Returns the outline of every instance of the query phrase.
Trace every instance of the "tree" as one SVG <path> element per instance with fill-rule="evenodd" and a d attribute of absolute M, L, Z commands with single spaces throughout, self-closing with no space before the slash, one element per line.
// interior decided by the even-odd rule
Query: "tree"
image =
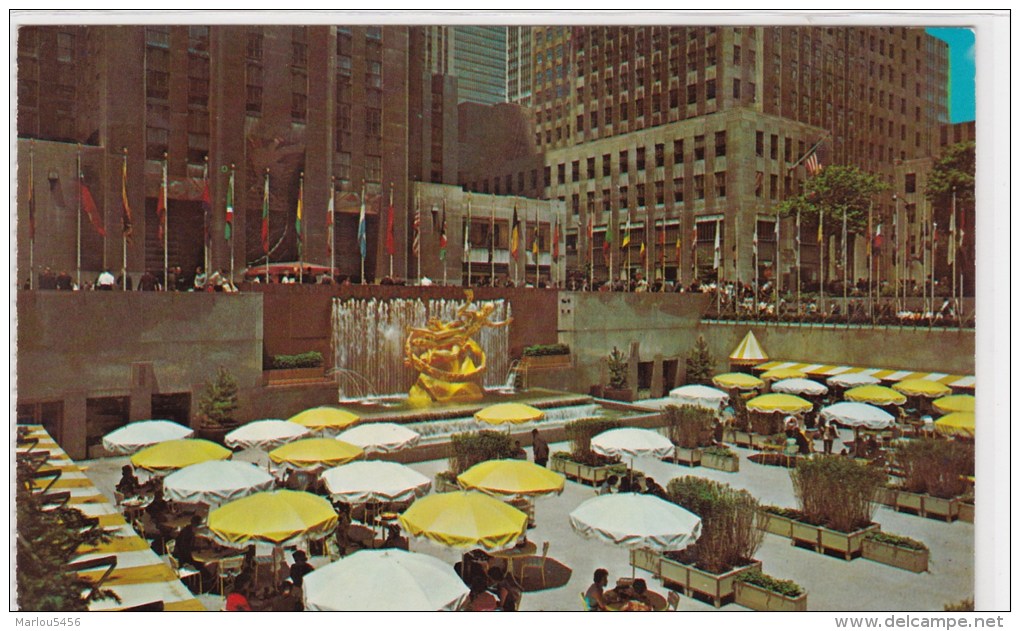
<path fill-rule="evenodd" d="M 800 210 L 802 226 L 817 226 L 819 215 L 824 216 L 823 236 L 837 235 L 841 239 L 843 217 L 846 212 L 848 234 L 861 233 L 867 230 L 869 209 L 875 195 L 888 189 L 889 185 L 877 175 L 863 171 L 855 166 L 833 165 L 824 168 L 816 175 L 806 180 L 803 194 L 783 201 L 778 206 L 779 213 L 784 216 L 793 216 Z"/>
<path fill-rule="evenodd" d="M 696 341 L 695 345 L 686 359 L 686 380 L 688 384 L 707 384 L 711 377 L 713 371 L 714 359 L 709 351 L 707 343 L 703 336 L 699 336 Z"/>
<path fill-rule="evenodd" d="M 960 246 L 958 264 L 969 268 L 973 267 L 974 230 L 976 213 L 975 208 L 975 142 L 969 141 L 948 146 L 936 162 L 928 176 L 924 197 L 930 201 L 935 220 L 941 231 L 948 230 L 950 213 L 953 205 L 953 194 L 955 189 L 957 216 L 957 230 L 964 234 Z M 972 292 L 974 276 L 971 271 L 964 275 L 968 290 Z M 946 260 L 946 256 L 940 256 L 935 259 L 940 271 Z"/>
<path fill-rule="evenodd" d="M 225 427 L 233 424 L 233 413 L 238 409 L 238 386 L 236 380 L 222 365 L 218 370 L 216 378 L 206 383 L 205 388 L 199 401 L 198 412 L 199 419 L 203 424 L 214 427 Z"/>

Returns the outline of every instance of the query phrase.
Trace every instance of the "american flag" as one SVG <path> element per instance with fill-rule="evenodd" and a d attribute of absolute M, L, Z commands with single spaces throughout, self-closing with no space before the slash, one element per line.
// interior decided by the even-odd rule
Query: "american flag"
<path fill-rule="evenodd" d="M 806 169 L 809 175 L 813 176 L 818 174 L 822 168 L 816 151 L 812 151 L 806 159 L 805 162 Z"/>
<path fill-rule="evenodd" d="M 420 238 L 421 216 L 420 208 L 417 208 L 415 212 L 413 227 L 413 233 L 412 250 L 413 254 L 417 256 L 420 251 Z"/>

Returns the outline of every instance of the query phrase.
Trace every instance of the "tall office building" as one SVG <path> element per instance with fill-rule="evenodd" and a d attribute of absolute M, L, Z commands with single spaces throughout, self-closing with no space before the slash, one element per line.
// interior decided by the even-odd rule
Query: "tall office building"
<path fill-rule="evenodd" d="M 532 34 L 533 28 L 528 26 L 508 26 L 507 31 L 507 70 L 506 99 L 508 103 L 514 103 L 526 106 L 531 106 L 533 61 L 532 54 Z"/>
<path fill-rule="evenodd" d="M 506 101 L 506 88 L 507 28 L 503 26 L 459 26 L 449 28 L 453 35 L 453 56 L 452 73 L 458 78 L 458 102 L 471 102 L 485 104 L 501 103 Z"/>

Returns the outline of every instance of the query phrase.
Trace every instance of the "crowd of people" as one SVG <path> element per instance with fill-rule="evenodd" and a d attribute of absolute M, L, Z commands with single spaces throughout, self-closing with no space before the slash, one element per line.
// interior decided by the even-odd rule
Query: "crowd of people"
<path fill-rule="evenodd" d="M 137 284 L 131 275 L 115 277 L 109 269 L 105 269 L 94 279 L 83 279 L 80 286 L 65 269 L 55 274 L 50 267 L 45 267 L 39 275 L 35 288 L 39 290 L 80 291 L 114 291 L 118 290 L 135 291 L 218 292 L 237 292 L 238 290 L 226 270 L 215 270 L 208 275 L 200 265 L 192 274 L 184 273 L 180 266 L 169 268 L 164 276 L 147 269 L 138 279 Z M 29 290 L 30 284 L 26 282 L 24 288 Z"/>

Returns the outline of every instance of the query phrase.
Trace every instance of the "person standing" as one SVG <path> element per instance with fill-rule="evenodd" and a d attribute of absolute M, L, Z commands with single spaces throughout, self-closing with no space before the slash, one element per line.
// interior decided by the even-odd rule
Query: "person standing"
<path fill-rule="evenodd" d="M 112 291 L 114 288 L 117 281 L 109 269 L 105 269 L 99 276 L 96 284 L 98 290 Z"/>
<path fill-rule="evenodd" d="M 61 271 L 56 278 L 56 289 L 59 290 L 71 291 L 74 287 L 73 280 L 70 274 L 66 271 Z"/>
<path fill-rule="evenodd" d="M 837 431 L 833 422 L 829 421 L 825 426 L 823 430 L 823 453 L 831 456 L 834 442 L 837 436 Z"/>
<path fill-rule="evenodd" d="M 540 434 L 537 428 L 532 430 L 532 444 L 533 448 L 534 462 L 539 465 L 545 467 L 548 460 L 549 454 L 549 446 L 545 439 Z"/>
<path fill-rule="evenodd" d="M 585 592 L 584 597 L 588 611 L 606 611 L 607 609 L 604 593 L 605 588 L 608 584 L 608 570 L 604 568 L 600 568 L 594 571 L 593 582 Z"/>

